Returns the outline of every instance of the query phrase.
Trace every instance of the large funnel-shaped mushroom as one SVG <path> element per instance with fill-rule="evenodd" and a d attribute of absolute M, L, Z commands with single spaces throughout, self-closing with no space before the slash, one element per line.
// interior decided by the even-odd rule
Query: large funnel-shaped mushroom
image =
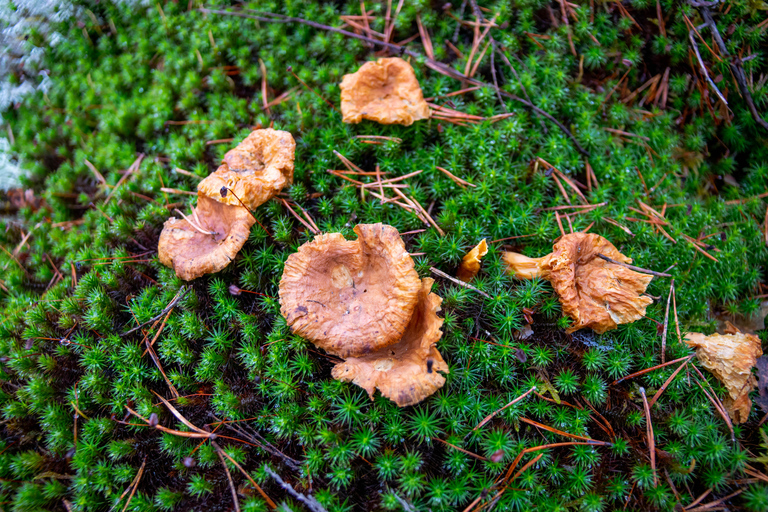
<path fill-rule="evenodd" d="M 233 149 L 226 153 L 223 164 L 213 173 L 199 183 L 198 188 L 199 193 L 230 205 L 240 205 L 240 201 L 251 210 L 256 208 L 274 196 L 287 184 L 291 184 L 293 179 L 295 146 L 295 142 L 290 132 L 268 129 L 255 130 Z M 235 194 L 221 195 L 222 186 L 230 190 Z"/>
<path fill-rule="evenodd" d="M 430 292 L 433 282 L 432 278 L 424 278 L 422 282 L 417 304 L 407 328 L 401 340 L 397 343 L 377 350 L 361 357 L 351 357 L 333 367 L 332 374 L 336 380 L 350 381 L 366 390 L 372 399 L 376 388 L 386 397 L 394 401 L 400 407 L 416 404 L 431 395 L 445 383 L 445 379 L 439 372 L 448 373 L 448 366 L 435 346 L 442 334 L 440 329 L 444 321 L 437 316 L 442 300 L 439 296 Z"/>
<path fill-rule="evenodd" d="M 287 259 L 279 288 L 281 312 L 294 332 L 306 338 L 330 353 L 341 357 L 360 356 L 397 342 L 403 335 L 416 303 L 420 282 L 412 261 L 396 228 L 381 224 L 361 225 L 354 227 L 358 240 L 348 241 L 339 233 L 321 235 L 303 245 Z"/>
<path fill-rule="evenodd" d="M 730 324 L 726 334 L 714 334 L 707 336 L 701 333 L 691 333 L 687 334 L 684 341 L 690 346 L 696 349 L 696 356 L 705 368 L 715 375 L 727 388 L 730 397 L 725 399 L 724 403 L 733 422 L 740 423 L 747 421 L 751 407 L 751 401 L 749 395 L 756 385 L 756 381 L 751 372 L 762 352 L 760 339 L 756 335 L 742 333 Z"/>
<path fill-rule="evenodd" d="M 177 275 L 184 280 L 192 280 L 205 274 L 218 272 L 227 266 L 235 257 L 244 244 L 255 221 L 249 212 L 241 205 L 231 206 L 199 194 L 197 206 L 191 215 L 183 219 L 171 218 L 166 221 L 158 243 L 158 255 L 161 263 L 174 269 Z"/>
<path fill-rule="evenodd" d="M 520 279 L 531 279 L 538 276 L 550 281 L 558 294 L 565 313 L 576 322 L 566 331 L 570 333 L 588 326 L 598 333 L 617 328 L 618 324 L 629 323 L 645 316 L 646 307 L 653 302 L 649 297 L 643 295 L 653 276 L 637 272 L 598 257 L 602 255 L 623 263 L 631 263 L 631 259 L 623 255 L 606 239 L 596 234 L 574 233 L 563 236 L 554 246 L 552 253 L 541 258 L 529 258 L 516 253 L 505 253 L 503 258 L 510 272 Z"/>
<path fill-rule="evenodd" d="M 424 98 L 412 67 L 401 58 L 382 58 L 375 62 L 367 62 L 356 73 L 345 75 L 341 83 L 341 109 L 344 123 L 359 123 L 363 118 L 383 124 L 395 124 L 410 125 L 415 121 L 430 118 L 430 110 Z"/>

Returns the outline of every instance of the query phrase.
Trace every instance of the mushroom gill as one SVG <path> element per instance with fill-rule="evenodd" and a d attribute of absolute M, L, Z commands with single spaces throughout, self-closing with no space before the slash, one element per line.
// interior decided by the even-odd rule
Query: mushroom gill
<path fill-rule="evenodd" d="M 565 314 L 571 317 L 575 323 L 566 331 L 570 333 L 588 326 L 598 333 L 614 329 L 620 324 L 629 323 L 644 317 L 647 306 L 652 303 L 651 298 L 643 295 L 653 276 L 641 273 L 602 259 L 601 255 L 623 263 L 631 263 L 631 259 L 622 254 L 606 239 L 596 234 L 574 233 L 565 235 L 554 245 L 552 254 L 539 258 L 529 258 L 517 253 L 505 253 L 502 258 L 517 279 L 529 279 L 540 277 L 549 280 L 557 293 Z"/>

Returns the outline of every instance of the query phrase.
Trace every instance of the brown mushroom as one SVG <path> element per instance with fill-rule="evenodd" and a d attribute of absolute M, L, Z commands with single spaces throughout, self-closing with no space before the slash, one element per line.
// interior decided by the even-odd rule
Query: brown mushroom
<path fill-rule="evenodd" d="M 397 342 L 403 335 L 416 303 L 420 282 L 412 261 L 396 228 L 381 224 L 359 224 L 354 229 L 358 236 L 357 240 L 348 241 L 339 233 L 319 235 L 288 257 L 279 286 L 281 312 L 294 333 L 299 334 L 330 353 L 341 357 L 360 356 Z"/>
<path fill-rule="evenodd" d="M 707 336 L 701 333 L 691 333 L 687 334 L 684 341 L 690 346 L 696 349 L 696 356 L 705 368 L 715 375 L 727 388 L 729 396 L 723 401 L 734 424 L 747 421 L 751 407 L 751 401 L 748 394 L 755 388 L 757 382 L 750 371 L 762 354 L 760 338 L 754 335 L 742 333 L 730 324 L 726 334 L 714 334 Z"/>
<path fill-rule="evenodd" d="M 340 85 L 341 91 L 341 109 L 344 123 L 359 123 L 363 118 L 383 124 L 395 124 L 410 125 L 415 121 L 430 118 L 430 110 L 424 98 L 412 67 L 401 58 L 391 57 L 365 63 L 357 72 L 344 76 Z"/>
<path fill-rule="evenodd" d="M 295 141 L 289 132 L 267 128 L 254 130 L 239 144 L 225 155 L 223 163 L 217 170 L 199 183 L 198 192 L 225 204 L 239 206 L 241 201 L 248 208 L 252 210 L 274 197 L 285 185 L 292 183 L 294 167 Z M 221 195 L 223 187 L 233 192 L 232 194 Z"/>
<path fill-rule="evenodd" d="M 480 243 L 465 255 L 459 268 L 457 274 L 457 278 L 465 282 L 469 282 L 480 270 L 481 259 L 486 255 L 488 251 L 486 241 L 484 238 Z"/>
<path fill-rule="evenodd" d="M 444 321 L 437 316 L 442 299 L 430 291 L 434 280 L 426 277 L 422 280 L 417 303 L 405 333 L 398 343 L 379 349 L 361 357 L 350 357 L 333 368 L 332 375 L 336 380 L 350 381 L 366 390 L 372 399 L 376 388 L 386 397 L 392 400 L 400 407 L 416 404 L 432 394 L 444 385 L 445 379 L 439 372 L 449 373 L 448 366 L 435 346 L 442 335 L 441 327 Z"/>
<path fill-rule="evenodd" d="M 192 280 L 205 274 L 219 272 L 231 262 L 247 240 L 251 228 L 255 221 L 251 214 L 242 205 L 233 206 L 221 203 L 203 195 L 198 195 L 198 203 L 191 216 L 182 215 L 183 219 L 171 218 L 166 221 L 158 243 L 158 255 L 161 263 L 174 269 L 177 275 L 184 280 Z"/>
<path fill-rule="evenodd" d="M 596 234 L 572 233 L 564 236 L 555 244 L 552 253 L 541 258 L 529 258 L 517 253 L 505 253 L 502 258 L 516 278 L 525 279 L 541 277 L 550 281 L 558 294 L 565 314 L 571 317 L 575 322 L 566 332 L 570 333 L 585 327 L 591 327 L 595 332 L 600 333 L 616 328 L 618 324 L 629 323 L 645 316 L 646 307 L 653 302 L 649 297 L 643 295 L 653 276 L 637 272 L 623 266 L 599 258 L 599 254 L 623 263 L 631 263 L 631 259 L 623 255 L 606 239 Z"/>

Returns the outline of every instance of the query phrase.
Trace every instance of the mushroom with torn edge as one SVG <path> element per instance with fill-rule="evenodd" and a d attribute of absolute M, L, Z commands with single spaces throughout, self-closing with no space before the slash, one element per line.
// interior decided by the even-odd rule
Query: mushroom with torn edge
<path fill-rule="evenodd" d="M 509 272 L 519 279 L 531 279 L 538 277 L 549 280 L 558 295 L 564 312 L 574 320 L 574 324 L 565 331 L 570 333 L 588 326 L 599 334 L 614 329 L 620 324 L 633 322 L 645 316 L 646 308 L 653 302 L 650 297 L 643 295 L 653 277 L 602 259 L 600 254 L 623 263 L 631 263 L 631 259 L 622 254 L 607 240 L 601 236 L 589 233 L 574 233 L 564 235 L 554 245 L 552 254 L 539 258 L 529 258 L 521 254 L 510 252 L 504 253 L 503 258 Z"/>

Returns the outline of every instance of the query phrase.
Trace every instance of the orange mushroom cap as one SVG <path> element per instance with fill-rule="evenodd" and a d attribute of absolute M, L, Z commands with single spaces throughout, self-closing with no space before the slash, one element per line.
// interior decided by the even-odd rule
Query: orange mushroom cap
<path fill-rule="evenodd" d="M 286 185 L 292 183 L 294 167 L 295 141 L 289 132 L 269 128 L 254 130 L 236 147 L 226 153 L 223 164 L 213 173 L 199 183 L 198 192 L 225 204 L 240 206 L 240 200 L 246 207 L 253 210 L 273 197 Z M 235 193 L 222 196 L 221 191 L 224 186 Z"/>
<path fill-rule="evenodd" d="M 417 303 L 405 333 L 399 342 L 359 357 L 351 357 L 333 367 L 332 374 L 336 380 L 350 381 L 366 390 L 372 399 L 376 388 L 386 397 L 392 400 L 400 407 L 417 404 L 444 385 L 445 379 L 439 372 L 449 373 L 448 367 L 435 345 L 442 335 L 441 327 L 444 321 L 437 316 L 442 299 L 430 291 L 434 280 L 426 277 L 422 280 Z"/>
<path fill-rule="evenodd" d="M 205 274 L 218 272 L 224 268 L 233 260 L 248 238 L 251 228 L 255 221 L 249 212 L 240 205 L 232 206 L 218 202 L 203 195 L 198 195 L 198 202 L 192 216 L 182 219 L 171 218 L 166 221 L 158 243 L 158 255 L 161 263 L 174 269 L 177 275 L 184 280 L 192 280 Z"/>
<path fill-rule="evenodd" d="M 705 368 L 716 376 L 727 388 L 729 395 L 724 402 L 730 416 L 734 423 L 742 423 L 747 421 L 751 408 L 751 401 L 748 394 L 755 388 L 757 383 L 751 372 L 762 352 L 760 338 L 754 335 L 742 333 L 730 324 L 726 334 L 714 334 L 707 336 L 701 333 L 688 333 L 684 340 L 688 345 L 696 349 L 696 356 Z"/>
<path fill-rule="evenodd" d="M 281 312 L 294 333 L 299 334 L 330 353 L 341 357 L 360 356 L 397 342 L 403 335 L 416 303 L 420 282 L 412 261 L 396 228 L 381 224 L 359 224 L 354 229 L 358 236 L 358 240 L 348 241 L 339 233 L 319 235 L 288 257 L 279 286 Z"/>
<path fill-rule="evenodd" d="M 487 254 L 488 250 L 485 238 L 481 242 L 465 255 L 459 268 L 457 274 L 457 278 L 465 282 L 469 282 L 479 272 L 482 258 Z"/>
<path fill-rule="evenodd" d="M 554 245 L 552 253 L 542 258 L 529 258 L 516 253 L 504 253 L 503 258 L 510 272 L 520 279 L 539 277 L 549 280 L 558 294 L 564 312 L 576 322 L 565 332 L 571 333 L 588 326 L 598 333 L 614 329 L 620 324 L 633 322 L 645 316 L 646 307 L 653 302 L 650 298 L 642 295 L 653 277 L 601 259 L 599 254 L 624 263 L 631 263 L 631 259 L 623 255 L 606 239 L 596 234 L 574 233 L 565 235 Z"/>
<path fill-rule="evenodd" d="M 341 91 L 341 109 L 344 123 L 359 123 L 363 118 L 383 124 L 395 124 L 410 125 L 415 121 L 429 118 L 431 114 L 413 70 L 409 63 L 399 57 L 391 57 L 365 63 L 357 72 L 344 76 L 340 85 Z"/>

